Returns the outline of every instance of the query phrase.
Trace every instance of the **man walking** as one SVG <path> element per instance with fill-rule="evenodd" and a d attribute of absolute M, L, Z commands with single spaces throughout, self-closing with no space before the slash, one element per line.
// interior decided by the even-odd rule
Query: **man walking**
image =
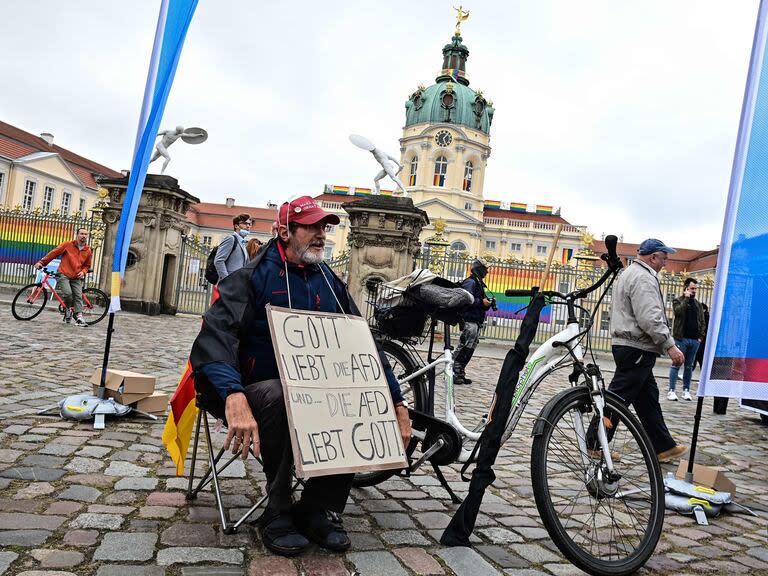
<path fill-rule="evenodd" d="M 489 265 L 481 258 L 477 258 L 471 266 L 471 275 L 462 283 L 461 287 L 471 293 L 474 299 L 473 304 L 469 306 L 463 314 L 464 325 L 460 337 L 460 343 L 456 350 L 454 358 L 454 385 L 471 384 L 472 380 L 467 378 L 465 374 L 466 367 L 472 357 L 479 342 L 479 331 L 483 324 L 487 310 L 491 307 L 492 301 L 486 297 L 483 279 L 487 274 Z"/>
<path fill-rule="evenodd" d="M 57 279 L 57 290 L 66 306 L 64 321 L 69 324 L 72 319 L 72 308 L 74 308 L 75 325 L 79 327 L 88 327 L 82 316 L 83 306 L 82 292 L 84 285 L 84 279 L 92 264 L 92 252 L 87 243 L 89 231 L 81 227 L 77 232 L 75 240 L 63 242 L 34 264 L 37 269 L 41 269 L 56 257 L 61 256 L 61 263 L 58 268 Z"/>
<path fill-rule="evenodd" d="M 219 277 L 219 282 L 235 271 L 243 267 L 249 261 L 246 245 L 245 237 L 250 234 L 251 222 L 250 215 L 243 213 L 233 218 L 233 233 L 225 237 L 219 244 L 214 260 L 214 264 Z"/>
<path fill-rule="evenodd" d="M 692 373 L 700 343 L 706 332 L 706 325 L 704 309 L 701 303 L 695 299 L 697 288 L 697 281 L 689 276 L 684 282 L 684 291 L 682 296 L 675 299 L 673 303 L 674 319 L 672 332 L 676 345 L 684 355 L 683 398 L 688 401 L 692 400 L 690 388 Z M 671 401 L 677 401 L 676 388 L 679 366 L 673 365 L 670 370 L 669 377 L 669 388 L 667 399 Z"/>
<path fill-rule="evenodd" d="M 612 351 L 616 366 L 616 371 L 608 389 L 620 396 L 627 405 L 632 405 L 649 437 L 660 462 L 667 462 L 685 452 L 687 448 L 676 444 L 668 431 L 659 402 L 659 390 L 653 374 L 656 358 L 662 353 L 666 353 L 677 367 L 683 363 L 684 357 L 670 333 L 657 274 L 665 265 L 668 255 L 677 251 L 657 239 L 647 239 L 640 244 L 638 256 L 619 277 L 613 288 L 613 302 L 611 318 Z"/>

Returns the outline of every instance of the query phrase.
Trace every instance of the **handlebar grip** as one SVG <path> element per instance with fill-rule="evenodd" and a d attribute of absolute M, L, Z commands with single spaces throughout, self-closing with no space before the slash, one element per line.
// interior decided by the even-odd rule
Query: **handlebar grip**
<path fill-rule="evenodd" d="M 533 295 L 533 291 L 530 289 L 511 289 L 509 290 L 505 290 L 505 296 L 510 297 L 530 297 Z"/>
<path fill-rule="evenodd" d="M 605 239 L 605 243 L 608 254 L 609 259 L 615 259 L 617 256 L 617 244 L 618 238 L 614 235 L 608 235 Z"/>
<path fill-rule="evenodd" d="M 605 239 L 605 244 L 608 251 L 606 254 L 601 255 L 601 259 L 607 263 L 609 268 L 615 272 L 621 269 L 623 265 L 617 254 L 617 237 L 614 235 L 608 235 Z"/>

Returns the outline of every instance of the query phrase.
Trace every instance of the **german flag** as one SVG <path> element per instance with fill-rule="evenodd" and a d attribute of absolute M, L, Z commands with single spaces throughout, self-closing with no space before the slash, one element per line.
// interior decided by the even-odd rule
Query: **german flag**
<path fill-rule="evenodd" d="M 171 458 L 176 465 L 176 476 L 184 476 L 184 464 L 188 450 L 197 413 L 196 396 L 194 381 L 194 373 L 188 360 L 178 385 L 170 401 L 171 410 L 168 416 L 162 437 L 163 442 Z"/>

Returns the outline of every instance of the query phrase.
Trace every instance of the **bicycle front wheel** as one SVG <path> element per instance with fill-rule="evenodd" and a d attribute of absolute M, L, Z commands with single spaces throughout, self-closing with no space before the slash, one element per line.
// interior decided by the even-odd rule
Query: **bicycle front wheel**
<path fill-rule="evenodd" d="M 538 420 L 531 456 L 532 485 L 537 507 L 545 527 L 558 548 L 574 565 L 591 574 L 608 576 L 630 574 L 642 567 L 654 551 L 662 530 L 664 518 L 664 492 L 660 466 L 647 435 L 637 419 L 618 397 L 609 393 L 605 395 L 605 413 L 613 422 L 609 444 L 614 467 L 614 476 L 608 471 L 602 451 L 589 433 L 589 427 L 596 413 L 588 390 L 582 387 L 568 390 L 555 397 L 542 411 Z"/>
<path fill-rule="evenodd" d="M 97 323 L 103 319 L 107 313 L 109 304 L 109 299 L 103 291 L 95 288 L 85 288 L 83 291 L 83 318 L 88 325 L 92 325 Z"/>
<path fill-rule="evenodd" d="M 18 291 L 13 300 L 11 310 L 14 317 L 18 320 L 31 320 L 40 314 L 44 308 L 48 300 L 48 292 L 42 285 L 37 283 L 25 286 Z"/>

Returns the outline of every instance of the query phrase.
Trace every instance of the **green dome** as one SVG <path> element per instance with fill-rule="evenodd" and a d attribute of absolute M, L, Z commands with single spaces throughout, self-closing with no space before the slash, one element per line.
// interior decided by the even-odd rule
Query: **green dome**
<path fill-rule="evenodd" d="M 436 78 L 436 83 L 426 88 L 421 86 L 406 100 L 406 126 L 422 123 L 452 123 L 462 125 L 489 134 L 494 112 L 492 105 L 481 93 L 469 88 L 469 81 L 466 76 L 465 69 L 469 51 L 461 42 L 461 36 L 453 36 L 452 41 L 443 48 L 443 66 L 441 74 Z"/>

